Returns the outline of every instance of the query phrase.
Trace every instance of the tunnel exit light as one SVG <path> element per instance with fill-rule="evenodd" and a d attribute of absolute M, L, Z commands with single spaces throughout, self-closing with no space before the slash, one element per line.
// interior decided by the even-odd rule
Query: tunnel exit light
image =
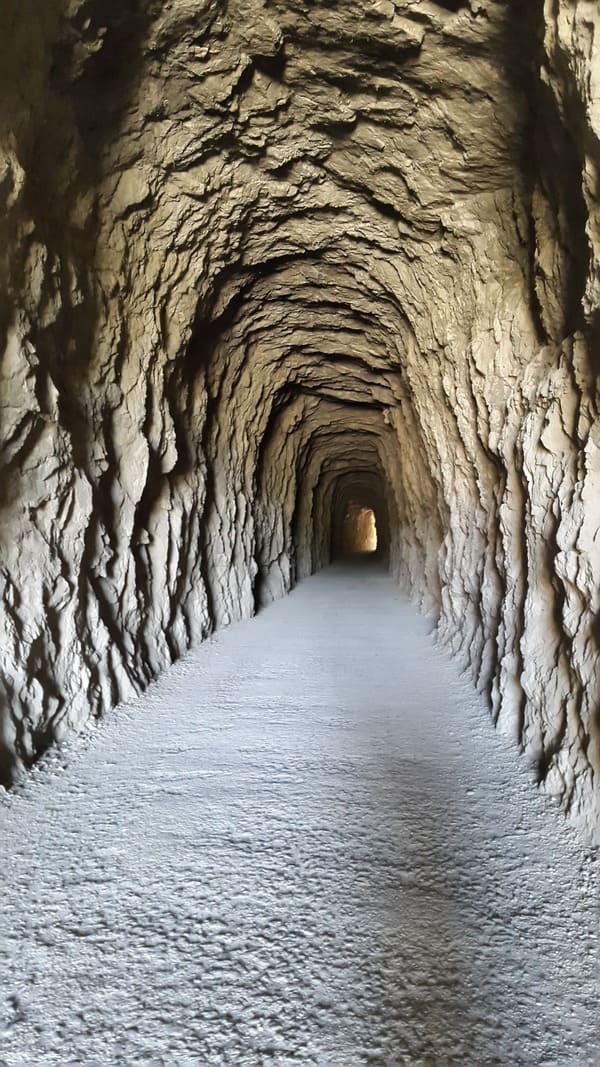
<path fill-rule="evenodd" d="M 346 553 L 372 553 L 376 551 L 378 543 L 377 528 L 375 513 L 371 508 L 355 504 L 351 504 L 348 508 L 344 521 L 344 549 Z"/>

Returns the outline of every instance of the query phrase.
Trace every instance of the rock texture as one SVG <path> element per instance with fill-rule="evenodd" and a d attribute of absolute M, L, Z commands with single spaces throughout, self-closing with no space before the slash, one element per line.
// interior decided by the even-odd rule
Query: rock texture
<path fill-rule="evenodd" d="M 7 0 L 0 14 L 0 248 L 0 395 L 1 411 L 0 616 L 3 780 L 8 783 L 56 738 L 141 688 L 194 641 L 289 590 L 293 583 L 328 561 L 349 504 L 373 507 L 392 572 L 438 622 L 440 634 L 489 696 L 494 720 L 527 750 L 545 787 L 598 835 L 600 754 L 600 423 L 598 415 L 600 352 L 600 15 L 595 0 L 357 0 L 351 15 L 341 2 L 269 0 L 46 0 Z"/>

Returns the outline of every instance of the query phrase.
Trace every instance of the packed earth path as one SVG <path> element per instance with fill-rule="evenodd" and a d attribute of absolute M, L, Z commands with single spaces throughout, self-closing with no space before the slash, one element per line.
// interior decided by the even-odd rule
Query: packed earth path
<path fill-rule="evenodd" d="M 119 708 L 79 740 L 46 757 L 22 787 L 1 798 L 2 860 L 0 1056 L 2 1067 L 265 1064 L 359 1065 L 598 1065 L 598 858 L 548 798 L 538 794 L 530 767 L 513 745 L 493 730 L 485 705 L 435 642 L 430 627 L 377 565 L 330 566 L 248 621 L 232 625 L 190 653 L 135 702 Z"/>

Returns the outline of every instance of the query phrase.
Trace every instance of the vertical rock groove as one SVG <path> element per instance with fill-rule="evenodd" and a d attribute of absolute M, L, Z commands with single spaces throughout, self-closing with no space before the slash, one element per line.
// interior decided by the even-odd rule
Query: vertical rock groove
<path fill-rule="evenodd" d="M 373 508 L 390 572 L 438 624 L 439 635 L 489 697 L 493 720 L 527 751 L 545 788 L 597 835 L 600 762 L 600 422 L 598 416 L 600 322 L 600 15 L 593 0 L 435 2 L 431 0 L 359 0 L 351 15 L 341 2 L 109 0 L 8 0 L 0 14 L 0 244 L 0 424 L 2 473 L 0 499 L 1 768 L 7 785 L 52 742 L 142 688 L 196 640 L 267 603 L 332 558 L 348 505 Z"/>

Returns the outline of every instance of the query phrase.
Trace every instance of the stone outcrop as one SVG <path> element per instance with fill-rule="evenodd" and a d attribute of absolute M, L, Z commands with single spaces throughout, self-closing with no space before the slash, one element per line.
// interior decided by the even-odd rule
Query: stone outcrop
<path fill-rule="evenodd" d="M 8 0 L 0 13 L 0 352 L 0 641 L 3 652 L 1 761 L 6 785 L 54 740 L 139 690 L 196 640 L 261 606 L 328 561 L 349 503 L 373 508 L 391 571 L 438 623 L 440 635 L 488 695 L 494 720 L 527 751 L 546 789 L 598 835 L 600 754 L 600 419 L 600 13 L 594 0 L 358 0 L 351 11 L 343 3 L 278 0 L 45 0 Z"/>

